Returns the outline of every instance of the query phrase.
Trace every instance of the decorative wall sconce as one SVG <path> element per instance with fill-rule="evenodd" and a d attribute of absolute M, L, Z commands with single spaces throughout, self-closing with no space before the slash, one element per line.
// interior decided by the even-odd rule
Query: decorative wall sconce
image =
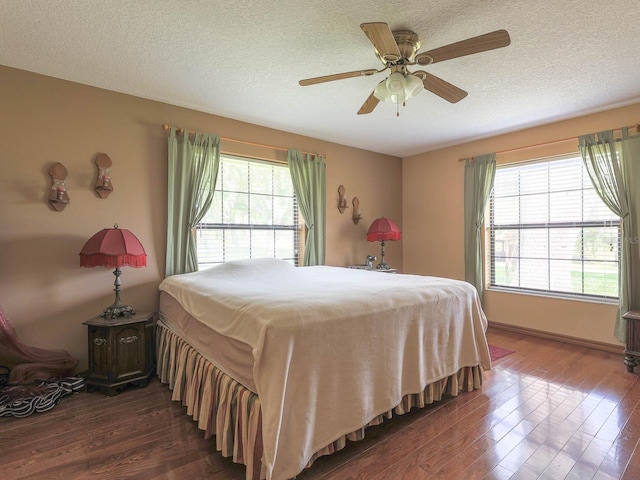
<path fill-rule="evenodd" d="M 95 191 L 103 199 L 108 197 L 113 190 L 110 174 L 110 169 L 112 165 L 112 161 L 108 155 L 101 153 L 96 157 L 95 162 L 98 168 L 98 176 L 95 185 Z"/>
<path fill-rule="evenodd" d="M 48 172 L 52 179 L 52 185 L 49 193 L 48 202 L 56 211 L 62 211 L 70 201 L 66 188 L 66 177 L 68 173 L 63 164 L 57 162 L 51 166 Z"/>
<path fill-rule="evenodd" d="M 340 185 L 338 188 L 338 195 L 339 193 L 338 202 L 338 209 L 341 214 L 348 208 L 347 200 L 346 195 L 346 190 L 344 186 Z"/>
<path fill-rule="evenodd" d="M 357 225 L 359 221 L 359 220 L 363 219 L 361 210 L 359 209 L 359 205 L 360 203 L 358 198 L 354 197 L 352 201 L 353 209 L 352 218 L 353 222 Z"/>

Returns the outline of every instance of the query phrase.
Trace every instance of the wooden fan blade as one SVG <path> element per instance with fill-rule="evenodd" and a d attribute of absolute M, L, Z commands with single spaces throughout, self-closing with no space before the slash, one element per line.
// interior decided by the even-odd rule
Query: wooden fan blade
<path fill-rule="evenodd" d="M 419 77 L 423 80 L 424 88 L 446 100 L 452 103 L 456 103 L 466 97 L 469 93 L 435 76 L 424 71 L 418 71 L 413 74 Z"/>
<path fill-rule="evenodd" d="M 364 23 L 359 25 L 375 48 L 381 58 L 386 62 L 394 62 L 399 60 L 402 56 L 395 40 L 393 34 L 387 24 L 382 22 L 376 22 L 372 23 Z"/>
<path fill-rule="evenodd" d="M 378 98 L 374 97 L 374 92 L 372 92 L 363 104 L 357 113 L 358 113 L 358 115 L 371 113 L 375 108 L 379 102 Z"/>
<path fill-rule="evenodd" d="M 416 63 L 422 65 L 426 65 L 477 53 L 508 46 L 510 43 L 510 36 L 506 30 L 500 30 L 474 37 L 418 54 L 415 58 Z"/>
<path fill-rule="evenodd" d="M 306 86 L 311 85 L 343 79 L 356 77 L 363 76 L 369 76 L 374 74 L 379 71 L 375 69 L 367 69 L 365 70 L 361 70 L 330 75 L 300 80 L 299 83 L 302 86 Z"/>

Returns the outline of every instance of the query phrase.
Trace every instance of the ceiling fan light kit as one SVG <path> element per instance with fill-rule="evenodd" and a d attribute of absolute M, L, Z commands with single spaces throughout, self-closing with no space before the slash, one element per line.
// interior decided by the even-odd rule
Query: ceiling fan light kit
<path fill-rule="evenodd" d="M 362 76 L 370 76 L 390 69 L 390 75 L 376 86 L 359 110 L 357 114 L 367 114 L 372 112 L 380 101 L 404 104 L 406 100 L 415 96 L 425 89 L 452 103 L 456 103 L 467 96 L 467 92 L 425 71 L 410 72 L 406 67 L 414 65 L 426 66 L 443 61 L 508 46 L 510 42 L 509 33 L 504 30 L 499 30 L 471 38 L 417 54 L 421 44 L 417 34 L 409 30 L 391 31 L 387 24 L 382 22 L 362 23 L 361 28 L 375 48 L 375 54 L 384 65 L 381 70 L 367 69 L 300 80 L 299 85 L 305 86 L 337 80 Z"/>
<path fill-rule="evenodd" d="M 374 90 L 373 94 L 378 100 L 386 102 L 389 101 L 396 104 L 404 103 L 408 99 L 414 97 L 422 91 L 423 87 L 423 83 L 421 79 L 412 74 L 404 75 L 398 72 L 394 72 L 384 81 L 380 82 Z"/>

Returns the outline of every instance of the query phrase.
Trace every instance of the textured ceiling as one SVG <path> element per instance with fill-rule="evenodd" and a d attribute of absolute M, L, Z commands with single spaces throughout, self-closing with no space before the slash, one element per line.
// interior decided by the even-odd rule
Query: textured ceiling
<path fill-rule="evenodd" d="M 237 1 L 205 0 L 0 0 L 0 64 L 351 146 L 402 157 L 472 140 L 633 103 L 640 103 L 640 73 L 638 0 L 502 0 L 421 0 L 311 0 Z M 358 25 L 377 21 L 387 22 L 392 29 L 411 29 L 420 36 L 423 51 L 499 29 L 506 29 L 511 37 L 511 46 L 428 66 L 423 69 L 469 92 L 468 97 L 453 105 L 426 91 L 409 100 L 398 118 L 394 104 L 380 103 L 371 115 L 355 114 L 385 73 L 304 87 L 297 85 L 300 79 L 348 71 L 381 67 L 372 46 Z"/>

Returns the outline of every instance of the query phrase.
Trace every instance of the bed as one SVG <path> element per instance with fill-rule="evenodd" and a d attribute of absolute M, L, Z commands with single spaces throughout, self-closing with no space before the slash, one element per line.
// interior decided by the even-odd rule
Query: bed
<path fill-rule="evenodd" d="M 276 259 L 232 261 L 200 272 L 168 277 L 160 284 L 160 318 L 157 331 L 158 377 L 173 390 L 172 400 L 181 401 L 207 436 L 215 436 L 216 449 L 246 466 L 246 479 L 284 480 L 294 477 L 319 457 L 342 449 L 348 441 L 361 439 L 367 426 L 380 424 L 384 419 L 438 401 L 444 396 L 480 388 L 483 370 L 492 368 L 485 334 L 487 322 L 474 287 L 463 281 L 427 276 L 392 274 L 328 266 L 298 267 Z"/>

